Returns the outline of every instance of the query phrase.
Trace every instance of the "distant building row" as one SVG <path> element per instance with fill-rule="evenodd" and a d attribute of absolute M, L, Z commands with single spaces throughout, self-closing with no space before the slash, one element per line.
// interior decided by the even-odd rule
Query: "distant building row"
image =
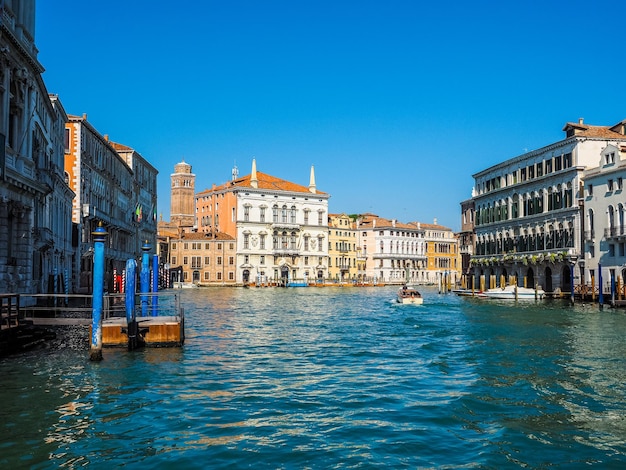
<path fill-rule="evenodd" d="M 623 183 L 626 178 L 626 120 L 611 126 L 588 125 L 581 120 L 564 125 L 565 139 L 508 160 L 473 175 L 475 182 L 472 198 L 462 202 L 462 229 L 460 237 L 464 273 L 468 282 L 478 289 L 481 276 L 492 284 L 516 282 L 530 286 L 539 285 L 548 292 L 570 292 L 572 288 L 591 288 L 591 283 L 597 284 L 601 268 L 604 281 L 623 283 L 626 276 L 626 225 L 624 218 L 626 199 Z"/>
<path fill-rule="evenodd" d="M 317 190 L 314 171 L 312 167 L 308 186 L 299 185 L 258 171 L 254 159 L 250 175 L 239 178 L 235 169 L 231 182 L 195 193 L 195 177 L 189 164 L 184 162 L 177 164 L 171 178 L 171 201 L 170 222 L 159 222 L 160 253 L 172 271 L 181 273 L 179 281 L 203 285 L 243 285 L 251 283 L 265 285 L 323 282 L 380 283 L 435 283 L 447 280 L 456 281 L 460 273 L 460 262 L 457 239 L 450 229 L 436 224 L 406 223 L 384 219 L 372 214 L 353 216 L 328 213 L 328 194 Z"/>
<path fill-rule="evenodd" d="M 88 122 L 86 117 L 68 116 L 56 95 L 49 95 L 41 77 L 44 69 L 38 61 L 34 39 L 35 1 L 5 1 L 1 4 L 0 33 L 0 292 L 14 292 L 23 294 L 88 292 L 91 288 L 91 233 L 99 222 L 103 222 L 109 234 L 106 252 L 106 268 L 111 281 L 113 271 L 123 268 L 127 258 L 137 258 L 141 252 L 140 245 L 147 240 L 154 245 L 156 238 L 156 170 L 140 155 L 132 149 L 109 141 L 98 133 Z"/>

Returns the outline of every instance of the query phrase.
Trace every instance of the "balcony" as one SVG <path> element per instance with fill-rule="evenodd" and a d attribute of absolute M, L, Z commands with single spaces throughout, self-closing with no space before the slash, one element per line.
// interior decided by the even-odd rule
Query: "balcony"
<path fill-rule="evenodd" d="M 604 234 L 605 238 L 613 238 L 626 237 L 626 228 L 623 224 L 621 226 L 605 228 L 604 230 Z"/>
<path fill-rule="evenodd" d="M 280 230 L 295 231 L 299 231 L 300 229 L 300 224 L 281 222 L 274 222 L 271 226 L 272 231 L 273 230 Z"/>

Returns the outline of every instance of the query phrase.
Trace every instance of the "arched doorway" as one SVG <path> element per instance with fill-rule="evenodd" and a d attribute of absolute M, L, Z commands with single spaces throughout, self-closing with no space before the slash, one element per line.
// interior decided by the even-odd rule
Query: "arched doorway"
<path fill-rule="evenodd" d="M 570 268 L 567 266 L 563 266 L 562 270 L 561 279 L 561 291 L 564 292 L 571 292 L 571 283 Z"/>
<path fill-rule="evenodd" d="M 545 282 L 544 291 L 547 292 L 553 292 L 552 279 L 552 272 L 550 267 L 546 267 L 545 270 Z"/>
<path fill-rule="evenodd" d="M 526 276 L 527 280 L 527 287 L 532 288 L 534 288 L 535 282 L 534 276 L 534 272 L 532 268 L 528 268 Z"/>
<path fill-rule="evenodd" d="M 286 286 L 288 282 L 289 278 L 289 266 L 285 264 L 280 268 L 281 270 L 281 285 Z"/>
<path fill-rule="evenodd" d="M 247 269 L 246 268 L 243 272 L 243 282 L 244 284 L 248 284 L 250 279 L 250 271 Z"/>
<path fill-rule="evenodd" d="M 198 270 L 194 270 L 192 274 L 192 281 L 194 284 L 199 282 L 200 280 L 200 273 Z"/>

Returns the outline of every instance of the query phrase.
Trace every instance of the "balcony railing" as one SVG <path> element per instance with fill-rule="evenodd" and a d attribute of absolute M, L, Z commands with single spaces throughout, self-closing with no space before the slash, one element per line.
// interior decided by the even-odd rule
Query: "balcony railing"
<path fill-rule="evenodd" d="M 605 228 L 604 231 L 604 236 L 607 238 L 613 238 L 622 236 L 626 236 L 626 228 L 623 224 L 621 226 Z"/>

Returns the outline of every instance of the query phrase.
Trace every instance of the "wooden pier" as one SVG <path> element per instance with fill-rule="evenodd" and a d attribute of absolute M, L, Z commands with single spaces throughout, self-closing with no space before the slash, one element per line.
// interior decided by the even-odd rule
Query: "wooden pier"
<path fill-rule="evenodd" d="M 136 319 L 143 344 L 147 347 L 181 347 L 185 341 L 184 324 L 184 310 L 180 304 L 180 292 L 165 291 L 154 294 L 136 294 Z M 22 303 L 27 305 L 22 306 L 20 314 L 23 320 L 37 326 L 85 326 L 85 334 L 91 336 L 92 320 L 91 295 L 53 295 L 41 294 L 22 296 Z M 128 326 L 125 308 L 125 294 L 107 294 L 104 298 L 104 304 L 102 326 L 102 347 L 127 347 L 129 343 Z"/>

